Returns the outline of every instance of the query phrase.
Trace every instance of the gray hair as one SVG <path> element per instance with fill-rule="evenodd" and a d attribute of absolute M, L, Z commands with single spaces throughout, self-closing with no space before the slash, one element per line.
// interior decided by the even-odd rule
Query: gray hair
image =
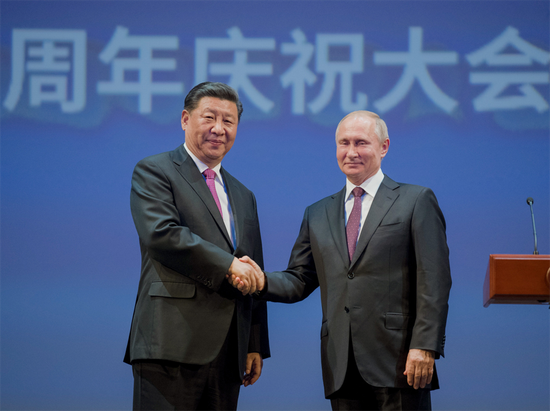
<path fill-rule="evenodd" d="M 366 117 L 375 120 L 375 132 L 381 144 L 385 142 L 389 138 L 387 126 L 385 122 L 381 119 L 379 115 L 373 112 L 362 110 L 352 112 L 345 116 L 339 123 L 337 127 L 335 135 L 337 136 L 340 125 L 347 119 L 351 117 Z"/>
<path fill-rule="evenodd" d="M 184 109 L 190 113 L 197 108 L 200 100 L 204 97 L 212 97 L 232 102 L 236 104 L 238 112 L 238 118 L 239 122 L 243 111 L 243 107 L 236 90 L 226 84 L 217 82 L 204 82 L 195 86 L 194 88 L 190 90 L 185 99 L 184 105 Z"/>

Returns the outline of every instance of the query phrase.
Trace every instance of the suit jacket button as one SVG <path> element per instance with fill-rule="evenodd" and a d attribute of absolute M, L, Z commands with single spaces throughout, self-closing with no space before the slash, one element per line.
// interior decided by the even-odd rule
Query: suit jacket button
<path fill-rule="evenodd" d="M 347 277 L 349 278 L 347 279 L 353 279 L 354 277 L 354 273 L 352 272 L 353 273 L 348 273 Z"/>
<path fill-rule="evenodd" d="M 344 309 L 346 313 L 349 313 L 349 308 L 346 306 Z"/>

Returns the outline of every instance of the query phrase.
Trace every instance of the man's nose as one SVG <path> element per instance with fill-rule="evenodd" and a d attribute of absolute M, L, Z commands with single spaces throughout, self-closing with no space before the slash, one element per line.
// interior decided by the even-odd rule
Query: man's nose
<path fill-rule="evenodd" d="M 224 129 L 222 120 L 221 119 L 217 121 L 216 121 L 212 129 L 212 132 L 218 135 L 223 135 L 224 133 Z"/>
<path fill-rule="evenodd" d="M 347 154 L 348 157 L 352 157 L 353 158 L 357 156 L 357 151 L 355 146 L 353 145 L 349 145 L 348 151 Z"/>

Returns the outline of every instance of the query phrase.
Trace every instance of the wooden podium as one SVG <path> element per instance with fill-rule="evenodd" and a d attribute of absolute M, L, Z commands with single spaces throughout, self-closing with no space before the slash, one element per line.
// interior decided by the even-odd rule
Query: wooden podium
<path fill-rule="evenodd" d="M 550 302 L 550 255 L 541 255 L 523 254 L 519 255 L 507 254 L 494 254 L 490 256 L 483 288 L 483 304 L 485 308 L 492 304 L 541 304 Z"/>

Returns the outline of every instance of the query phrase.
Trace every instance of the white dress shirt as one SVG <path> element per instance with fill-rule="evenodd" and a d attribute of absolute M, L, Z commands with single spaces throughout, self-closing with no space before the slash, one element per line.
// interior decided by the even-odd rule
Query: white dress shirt
<path fill-rule="evenodd" d="M 367 216 L 372 204 L 374 198 L 385 176 L 380 168 L 377 173 L 365 181 L 359 186 L 356 186 L 348 180 L 346 180 L 345 209 L 345 222 L 347 226 L 349 216 L 353 208 L 354 201 L 354 197 L 352 194 L 353 189 L 357 187 L 361 187 L 365 192 L 362 197 L 361 217 L 358 237 L 358 240 L 362 230 Z"/>
<path fill-rule="evenodd" d="M 236 239 L 233 216 L 222 176 L 220 172 L 221 167 L 221 163 L 212 168 L 216 175 L 214 180 L 217 195 L 221 205 L 223 221 L 228 233 L 229 233 L 234 247 L 236 246 Z M 201 174 L 209 167 L 195 156 L 188 148 L 184 142 L 184 147 L 197 166 Z"/>

